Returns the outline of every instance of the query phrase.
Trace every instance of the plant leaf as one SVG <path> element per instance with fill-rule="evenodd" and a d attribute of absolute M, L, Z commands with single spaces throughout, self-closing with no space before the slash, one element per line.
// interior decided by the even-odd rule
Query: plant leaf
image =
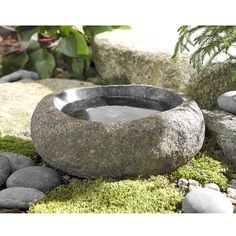
<path fill-rule="evenodd" d="M 32 35 L 38 32 L 40 28 L 37 26 L 18 26 L 17 25 L 16 30 L 20 37 L 21 41 L 26 41 L 31 40 L 29 39 L 33 36 Z"/>
<path fill-rule="evenodd" d="M 72 26 L 61 26 L 60 28 L 60 32 L 62 36 L 69 37 L 69 35 L 71 32 L 75 32 L 75 31 Z"/>
<path fill-rule="evenodd" d="M 71 69 L 74 75 L 77 77 L 82 79 L 83 78 L 84 64 L 84 59 L 82 58 L 72 58 L 71 63 Z"/>
<path fill-rule="evenodd" d="M 69 35 L 69 37 L 62 38 L 60 41 L 58 45 L 58 51 L 63 54 L 69 57 L 76 57 L 85 56 L 89 56 L 89 50 L 86 41 L 84 37 L 81 33 L 77 32 L 70 32 Z"/>
<path fill-rule="evenodd" d="M 2 67 L 2 71 L 4 75 L 9 74 L 20 69 L 24 68 L 24 67 L 27 63 L 29 59 L 29 58 L 28 54 L 24 51 L 25 52 L 14 52 L 3 56 Z"/>
<path fill-rule="evenodd" d="M 29 46 L 28 44 L 27 52 L 31 53 L 32 52 L 41 48 L 39 42 L 35 41 L 30 41 Z"/>
<path fill-rule="evenodd" d="M 114 29 L 122 29 L 127 30 L 125 29 L 130 29 L 132 28 L 128 25 L 118 26 L 119 25 L 115 26 L 110 26 Z"/>
<path fill-rule="evenodd" d="M 107 31 L 112 31 L 113 29 L 113 27 L 109 26 L 84 26 L 83 29 L 87 36 L 88 35 L 89 37 L 93 37 L 97 34 Z"/>
<path fill-rule="evenodd" d="M 55 60 L 52 54 L 43 49 L 38 49 L 30 54 L 30 58 L 33 63 L 35 69 L 38 73 L 41 79 L 44 79 L 52 77 L 53 71 L 55 67 Z"/>

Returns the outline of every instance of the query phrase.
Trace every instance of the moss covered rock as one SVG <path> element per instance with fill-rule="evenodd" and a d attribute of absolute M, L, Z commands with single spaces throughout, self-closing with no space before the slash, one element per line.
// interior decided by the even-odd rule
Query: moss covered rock
<path fill-rule="evenodd" d="M 139 179 L 133 180 L 126 180 L 118 181 L 97 179 L 99 180 L 92 180 L 85 182 L 72 182 L 71 185 L 59 187 L 49 193 L 46 198 L 29 209 L 29 213 L 163 213 L 180 212 L 180 204 L 183 197 L 181 192 L 172 186 L 166 177 L 162 176 L 155 176 L 157 177 L 152 177 L 146 180 Z"/>

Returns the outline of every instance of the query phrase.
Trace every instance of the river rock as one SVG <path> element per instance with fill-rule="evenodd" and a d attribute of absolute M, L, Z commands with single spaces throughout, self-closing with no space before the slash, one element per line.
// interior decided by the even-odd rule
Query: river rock
<path fill-rule="evenodd" d="M 182 202 L 182 206 L 184 213 L 233 213 L 234 208 L 230 200 L 220 192 L 211 189 L 205 188 L 200 188 L 192 191 L 187 194 L 184 198 Z"/>
<path fill-rule="evenodd" d="M 7 158 L 9 161 L 11 165 L 11 173 L 12 173 L 19 169 L 30 166 L 34 166 L 35 164 L 35 163 L 31 158 L 20 154 L 9 152 L 0 152 L 0 158 L 3 157 Z"/>
<path fill-rule="evenodd" d="M 37 73 L 33 71 L 21 70 L 17 70 L 19 71 L 16 71 L 10 74 L 4 76 L 0 78 L 0 83 L 9 82 L 14 82 L 22 80 L 38 80 L 40 79 L 38 73 Z"/>
<path fill-rule="evenodd" d="M 0 187 L 4 184 L 5 184 L 6 181 L 11 172 L 11 166 L 9 160 L 6 158 L 1 158 L 0 156 Z"/>
<path fill-rule="evenodd" d="M 217 157 L 217 158 L 226 162 L 227 163 L 231 164 L 234 169 L 236 169 L 236 116 L 233 114 L 224 111 L 218 110 L 208 111 L 206 110 L 202 110 L 205 120 L 207 129 L 215 138 L 217 142 L 222 150 L 224 155 L 220 157 Z"/>
<path fill-rule="evenodd" d="M 236 114 L 236 91 L 231 91 L 227 92 L 218 97 L 217 102 L 218 105 L 221 110 L 222 108 L 222 110 Z"/>
<path fill-rule="evenodd" d="M 187 179 L 181 178 L 178 180 L 178 186 L 181 187 L 188 187 L 189 182 L 188 181 Z"/>
<path fill-rule="evenodd" d="M 200 187 L 201 187 L 201 185 L 198 181 L 190 179 L 188 181 L 189 185 Z"/>
<path fill-rule="evenodd" d="M 206 185 L 205 183 L 204 188 L 208 188 L 213 190 L 220 191 L 220 187 L 216 184 L 214 183 L 209 183 L 207 184 Z"/>
<path fill-rule="evenodd" d="M 44 79 L 46 80 L 28 81 L 22 81 L 15 83 L 0 83 L 0 100 L 1 104 L 0 115 L 0 122 L 1 126 L 0 131 L 0 135 L 10 135 L 15 136 L 26 139 L 30 139 L 30 125 L 31 117 L 36 106 L 39 101 L 46 95 L 52 92 L 62 90 L 68 88 L 90 86 L 94 85 L 92 83 L 81 81 L 76 80 L 58 79 Z"/>
<path fill-rule="evenodd" d="M 232 179 L 229 183 L 229 187 L 236 189 L 236 180 L 234 179 Z"/>
<path fill-rule="evenodd" d="M 13 188 L 8 188 L 1 191 L 0 192 L 0 207 L 3 208 L 13 208 L 28 209 L 30 205 L 31 204 L 35 203 L 45 197 L 44 193 L 32 188 L 18 187 L 11 187 Z"/>
<path fill-rule="evenodd" d="M 46 192 L 51 190 L 61 184 L 61 178 L 59 174 L 54 170 L 50 168 L 43 166 L 33 166 L 31 167 L 27 167 L 18 170 L 12 174 L 11 174 L 7 180 L 6 185 L 8 188 L 13 187 L 25 187 L 34 188 L 41 191 L 45 193 Z"/>
<path fill-rule="evenodd" d="M 236 199 L 236 189 L 232 188 L 227 188 L 227 195 L 229 198 Z"/>

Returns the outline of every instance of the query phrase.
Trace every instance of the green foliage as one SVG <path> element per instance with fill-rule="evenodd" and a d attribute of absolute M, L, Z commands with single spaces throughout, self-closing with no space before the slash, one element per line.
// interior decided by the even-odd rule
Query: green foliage
<path fill-rule="evenodd" d="M 39 31 L 40 27 L 34 26 L 25 26 L 23 27 L 19 26 L 15 28 L 17 29 L 16 30 L 19 35 L 19 36 L 21 39 L 21 41 L 29 41 L 33 34 L 37 33 Z"/>
<path fill-rule="evenodd" d="M 124 180 L 120 181 L 110 180 L 102 180 L 102 179 L 77 182 L 73 182 L 67 186 L 61 186 L 48 193 L 45 199 L 30 207 L 29 212 L 32 213 L 167 213 L 180 212 L 180 205 L 183 197 L 182 193 L 170 185 L 168 179 L 163 176 L 156 176 L 148 179 Z"/>
<path fill-rule="evenodd" d="M 27 63 L 29 59 L 29 57 L 27 53 L 25 52 L 17 52 L 15 53 L 11 53 L 3 57 L 2 68 L 3 75 L 4 74 L 8 74 L 20 69 L 24 68 L 24 67 Z"/>
<path fill-rule="evenodd" d="M 226 190 L 228 184 L 228 180 L 226 176 L 229 173 L 230 169 L 227 165 L 217 160 L 205 153 L 198 155 L 188 163 L 187 164 L 180 167 L 170 175 L 170 180 L 175 181 L 173 180 L 177 180 L 180 178 L 193 179 L 198 181 L 202 184 L 211 183 L 215 183 L 219 185 L 222 190 Z"/>
<path fill-rule="evenodd" d="M 89 70 L 91 63 L 91 46 L 93 37 L 97 34 L 106 31 L 110 31 L 117 28 L 126 29 L 128 28 L 125 26 L 83 26 L 83 30 L 81 32 L 78 28 L 71 26 L 17 26 L 16 30 L 21 40 L 26 45 L 26 48 L 3 56 L 3 61 L 2 70 L 4 75 L 20 69 L 26 69 L 38 72 L 41 79 L 52 78 L 56 67 L 61 67 L 61 60 L 65 65 L 65 69 L 69 71 L 71 78 L 75 78 L 84 79 L 88 70 Z M 36 34 L 36 40 L 31 37 Z"/>
<path fill-rule="evenodd" d="M 88 56 L 89 54 L 89 52 L 86 41 L 83 36 L 83 35 L 78 32 L 74 31 L 76 32 L 70 32 L 68 36 L 61 39 L 58 45 L 58 51 L 65 55 L 69 57 L 74 58 L 82 56 Z"/>
<path fill-rule="evenodd" d="M 236 39 L 236 26 L 197 26 L 193 27 L 189 26 L 181 26 L 178 31 L 179 33 L 179 38 L 176 44 L 174 54 L 172 58 L 175 60 L 177 59 L 179 53 L 183 52 L 185 50 L 189 51 L 190 47 L 193 46 L 197 48 L 193 53 L 191 57 L 190 63 L 200 72 L 204 71 L 209 65 L 213 63 L 215 58 L 221 53 L 225 54 L 228 58 L 223 63 L 231 63 L 235 64 L 236 55 L 233 55 L 231 49 L 235 47 Z M 236 74 L 236 68 L 231 72 Z"/>
<path fill-rule="evenodd" d="M 4 137 L 0 137 L 0 152 L 13 152 L 27 156 L 31 157 L 31 158 L 35 159 L 39 156 L 38 155 L 31 140 L 25 140 L 17 137 L 11 136 L 2 136 Z"/>
<path fill-rule="evenodd" d="M 31 53 L 30 54 L 30 58 L 33 63 L 33 65 L 35 69 L 38 73 L 41 79 L 43 79 L 50 78 L 50 77 L 52 74 L 55 67 L 55 60 L 52 54 L 51 54 L 44 49 L 39 48 Z"/>

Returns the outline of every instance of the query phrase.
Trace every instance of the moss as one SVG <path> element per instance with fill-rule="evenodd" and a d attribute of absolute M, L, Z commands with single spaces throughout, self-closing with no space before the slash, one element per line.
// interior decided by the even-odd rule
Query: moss
<path fill-rule="evenodd" d="M 37 159 L 38 157 L 38 155 L 32 141 L 30 140 L 25 140 L 17 137 L 11 136 L 4 136 L 0 137 L 0 152 L 13 152 L 21 154 L 27 156 L 31 157 L 33 159 Z"/>
<path fill-rule="evenodd" d="M 228 184 L 228 180 L 226 176 L 228 175 L 230 171 L 230 167 L 223 163 L 217 160 L 212 156 L 211 156 L 205 152 L 206 153 L 201 153 L 199 154 L 187 164 L 181 167 L 180 167 L 169 176 L 170 180 L 172 181 L 176 180 L 180 178 L 193 179 L 198 181 L 202 184 L 210 183 L 214 183 L 218 184 L 221 189 L 222 190 L 226 190 Z"/>
<path fill-rule="evenodd" d="M 163 213 L 180 212 L 180 205 L 183 195 L 177 189 L 170 185 L 169 180 L 163 176 L 157 176 L 146 179 L 126 180 L 118 181 L 97 179 L 99 180 L 92 180 L 85 182 L 72 182 L 67 186 L 61 186 L 48 193 L 45 199 L 30 207 L 29 212 L 32 213 Z"/>

